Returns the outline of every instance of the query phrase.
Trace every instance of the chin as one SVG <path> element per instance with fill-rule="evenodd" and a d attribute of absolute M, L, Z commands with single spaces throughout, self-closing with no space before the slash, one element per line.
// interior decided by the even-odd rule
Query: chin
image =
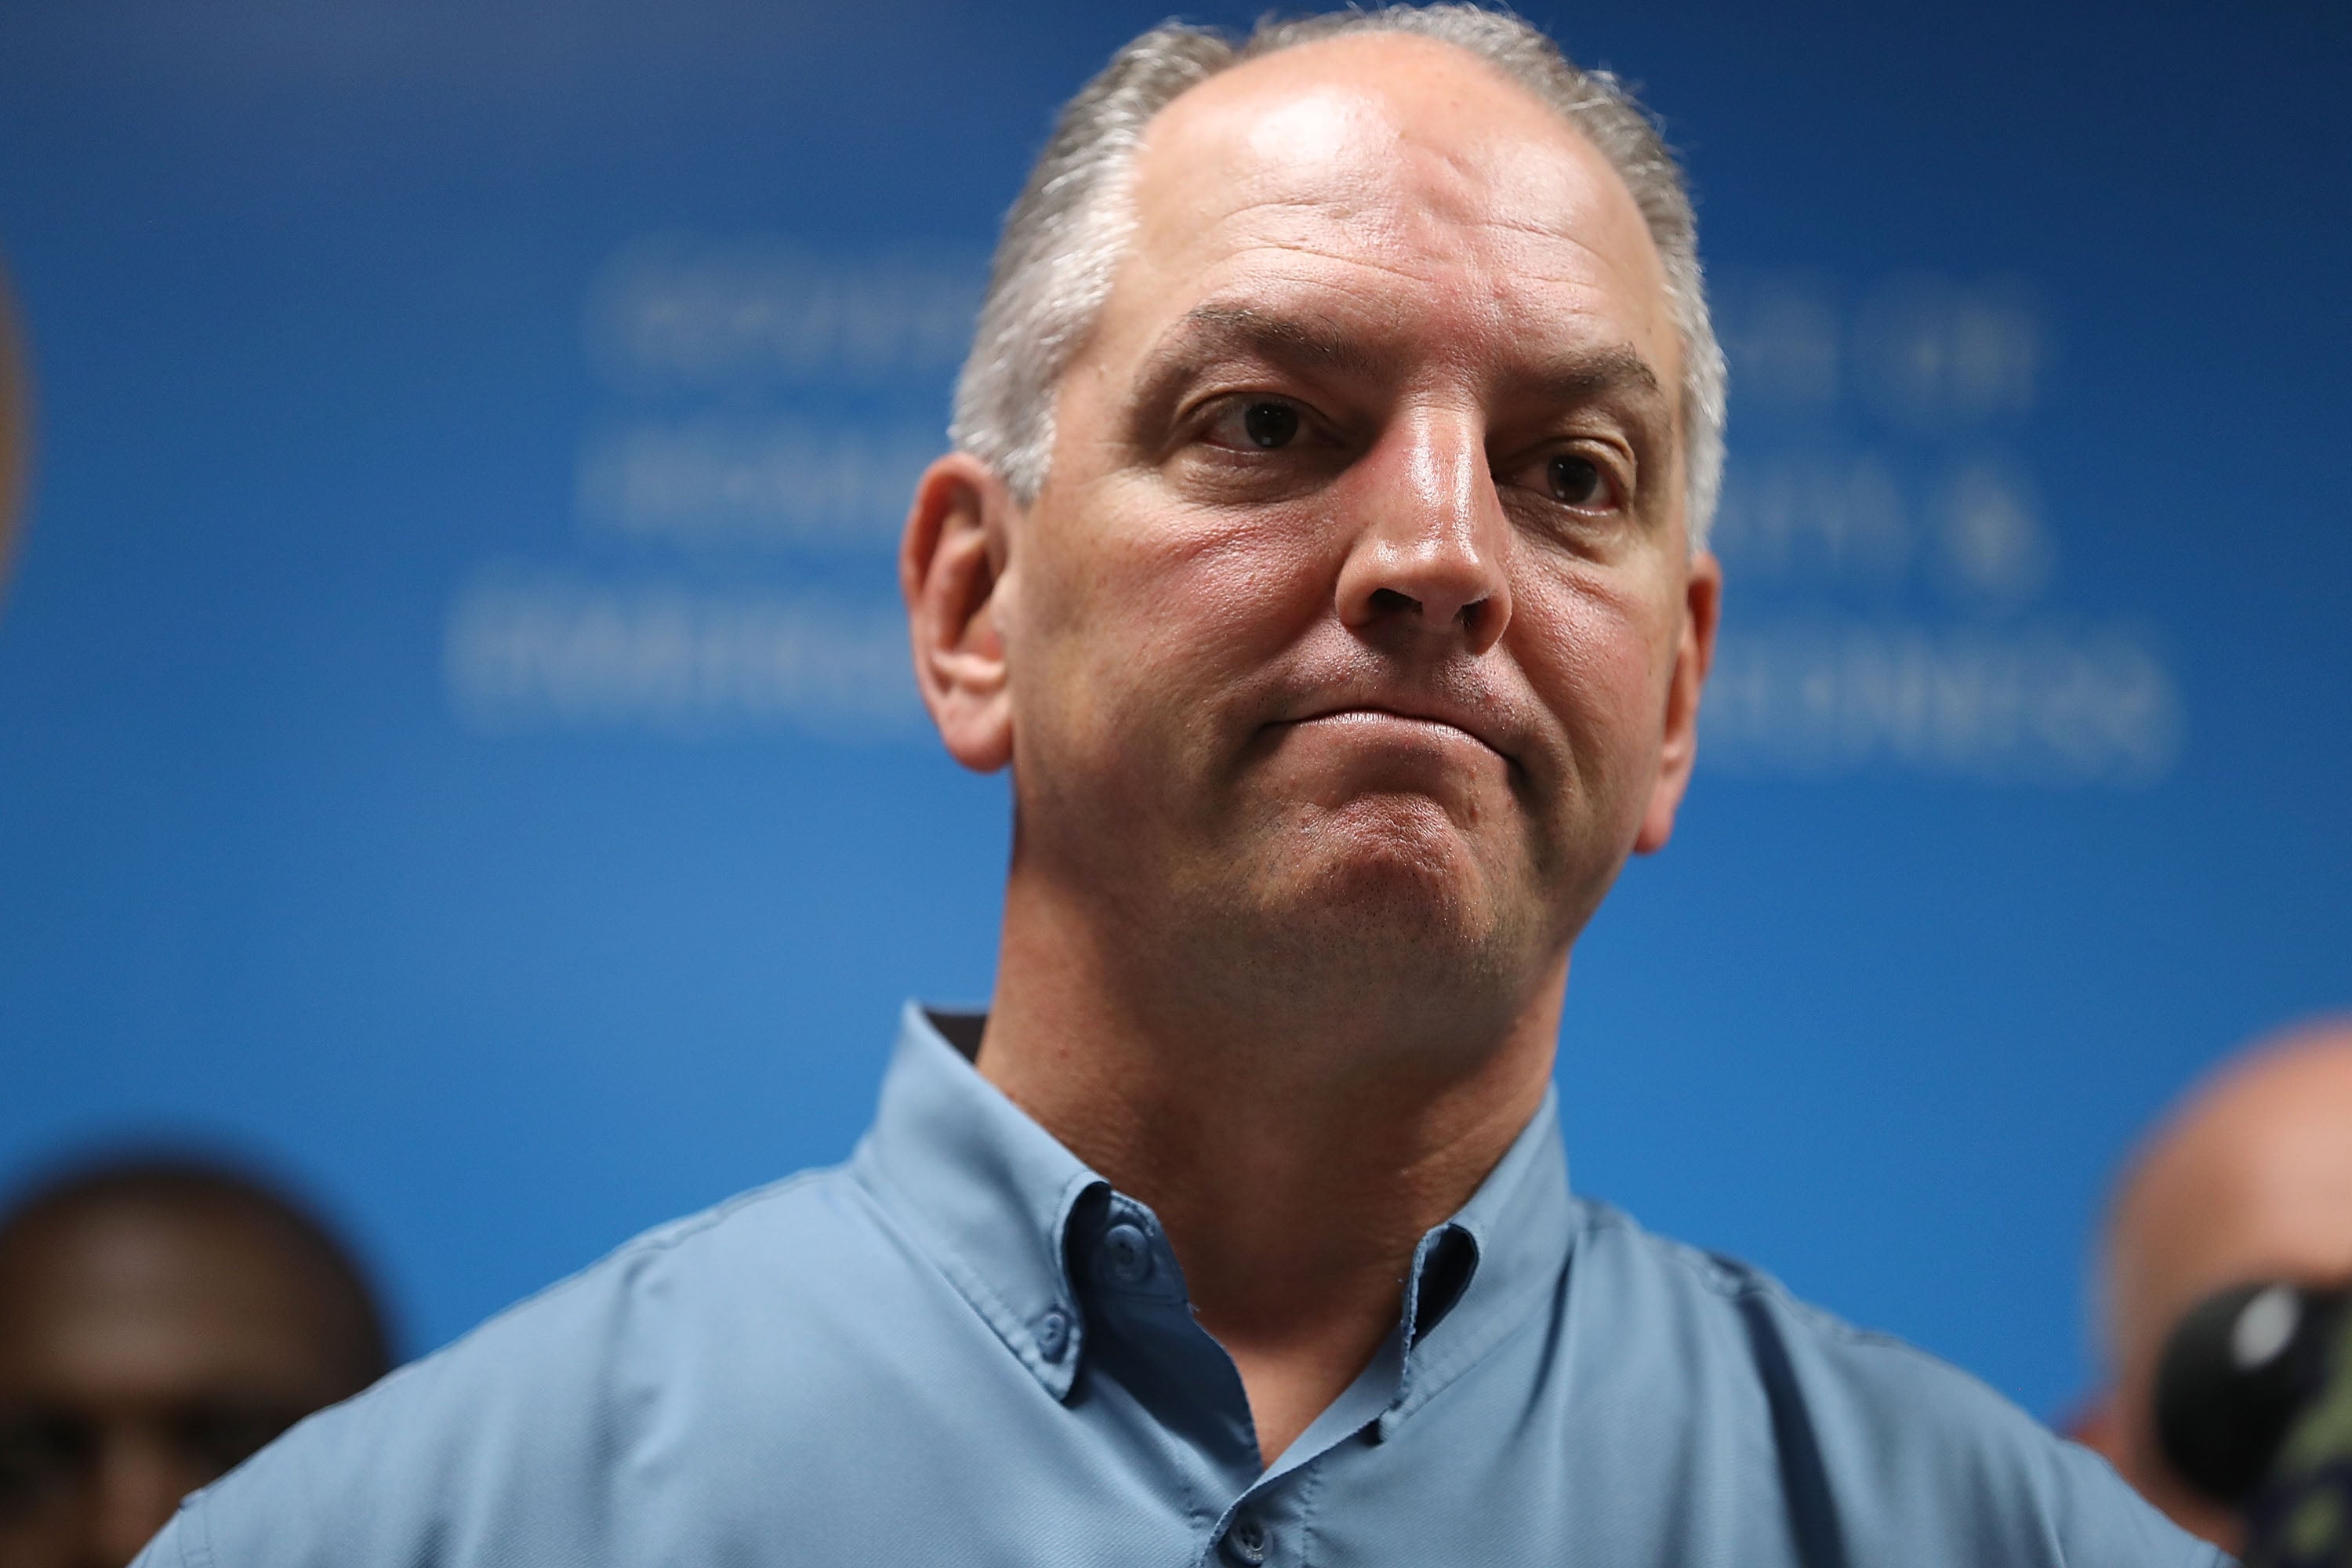
<path fill-rule="evenodd" d="M 1432 801 L 1372 802 L 1316 820 L 1255 858 L 1255 903 L 1268 925 L 1313 942 L 1319 955 L 1344 962 L 1350 953 L 1381 974 L 1432 964 L 1454 973 L 1493 950 L 1516 922 L 1507 917 L 1509 889 L 1463 829 Z"/>

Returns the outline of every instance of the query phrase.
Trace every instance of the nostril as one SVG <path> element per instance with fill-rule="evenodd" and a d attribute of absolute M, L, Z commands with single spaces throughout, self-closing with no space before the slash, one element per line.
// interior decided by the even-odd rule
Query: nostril
<path fill-rule="evenodd" d="M 1381 588 L 1375 590 L 1370 596 L 1370 605 L 1375 611 L 1387 612 L 1418 610 L 1418 601 L 1406 595 L 1392 589 Z"/>

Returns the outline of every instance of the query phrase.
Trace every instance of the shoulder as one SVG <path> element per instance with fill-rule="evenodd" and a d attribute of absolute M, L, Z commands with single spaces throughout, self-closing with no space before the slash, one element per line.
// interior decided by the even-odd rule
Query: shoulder
<path fill-rule="evenodd" d="M 925 1268 L 847 1170 L 836 1168 L 803 1173 L 646 1233 L 341 1405 L 310 1417 L 220 1482 L 195 1495 L 142 1562 L 156 1563 L 582 1563 L 610 1552 L 613 1475 L 691 1426 L 696 1444 L 725 1444 L 730 1423 L 744 1419 L 742 1388 L 758 1384 L 771 1414 L 796 1400 L 826 1401 L 825 1372 L 871 1361 L 827 1351 L 873 1336 L 875 1314 L 922 1298 L 906 1283 Z"/>
<path fill-rule="evenodd" d="M 1975 1377 L 1895 1337 L 1857 1328 L 1794 1297 L 1777 1279 L 1746 1264 L 1656 1236 L 1609 1205 L 1585 1202 L 1575 1252 L 1608 1315 L 1632 1313 L 1656 1331 L 1643 1333 L 1686 1370 L 1688 1401 L 1769 1442 L 1797 1526 L 1834 1538 L 1848 1563 L 1916 1561 L 1922 1542 L 1952 1542 L 1952 1561 L 2091 1565 L 2166 1563 L 2210 1565 L 2225 1560 L 2148 1508 L 2099 1458 L 2056 1435 Z"/>

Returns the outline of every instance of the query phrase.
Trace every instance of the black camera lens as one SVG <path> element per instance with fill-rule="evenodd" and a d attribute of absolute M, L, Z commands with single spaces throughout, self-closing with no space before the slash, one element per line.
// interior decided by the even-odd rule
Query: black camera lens
<path fill-rule="evenodd" d="M 2331 1327 L 2344 1308 L 2345 1296 L 2280 1283 L 2256 1283 L 2231 1288 L 2208 1298 L 2187 1313 L 2170 1335 L 2159 1361 L 2155 1391 L 2155 1418 L 2161 1452 L 2180 1478 L 2216 1501 L 2241 1508 L 2266 1476 L 2294 1420 L 2325 1381 Z"/>

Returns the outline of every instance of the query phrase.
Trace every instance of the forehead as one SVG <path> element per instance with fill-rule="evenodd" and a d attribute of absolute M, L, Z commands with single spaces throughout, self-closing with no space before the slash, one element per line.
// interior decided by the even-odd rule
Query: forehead
<path fill-rule="evenodd" d="M 2335 1061 L 2289 1061 L 2231 1087 L 2160 1151 L 2138 1184 L 2123 1240 L 2139 1300 L 2125 1303 L 2149 1321 L 2137 1327 L 2151 1337 L 2200 1296 L 2227 1285 L 2275 1274 L 2329 1279 L 2352 1268 L 2352 1051 Z"/>
<path fill-rule="evenodd" d="M 1277 306 L 1286 299 L 1394 331 L 1422 325 L 1456 356 L 1496 355 L 1560 340 L 1631 345 L 1668 378 L 1680 363 L 1660 260 L 1633 195 L 1597 149 L 1547 104 L 1485 62 L 1450 45 L 1411 36 L 1370 34 L 1318 41 L 1245 63 L 1182 95 L 1151 123 L 1133 172 L 1134 238 L 1104 324 L 1143 331 L 1214 296 Z"/>
<path fill-rule="evenodd" d="M 302 1365 L 323 1345 L 331 1308 L 304 1259 L 266 1224 L 237 1213 L 191 1212 L 128 1203 L 87 1205 L 48 1217 L 14 1236 L 0 1255 L 0 1384 L 23 1377 L 59 1378 L 110 1387 L 130 1383 L 168 1384 L 187 1379 Z"/>

